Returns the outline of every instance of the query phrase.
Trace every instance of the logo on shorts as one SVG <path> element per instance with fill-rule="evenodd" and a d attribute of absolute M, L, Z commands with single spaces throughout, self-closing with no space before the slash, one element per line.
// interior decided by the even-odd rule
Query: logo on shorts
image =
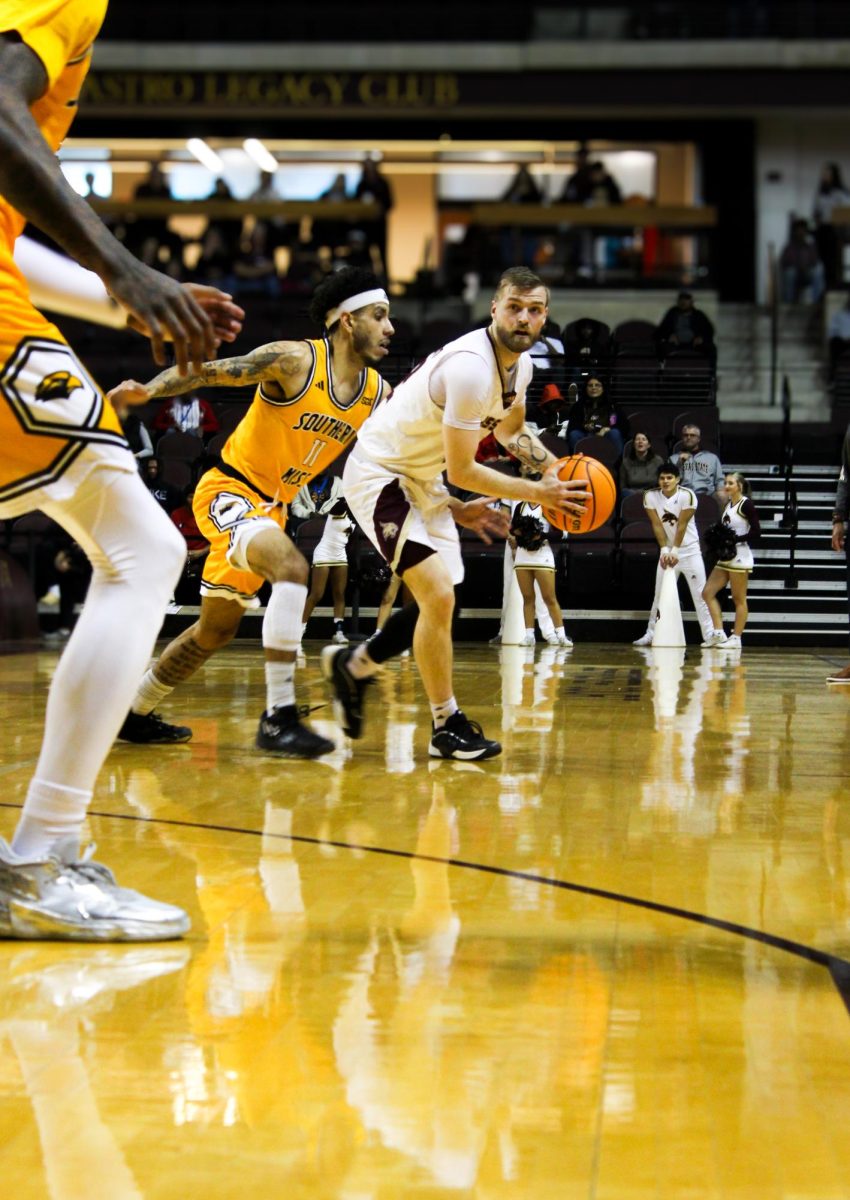
<path fill-rule="evenodd" d="M 66 369 L 53 372 L 42 379 L 37 386 L 35 392 L 35 399 L 39 401 L 66 399 L 70 397 L 73 392 L 83 387 L 82 381 Z"/>
<path fill-rule="evenodd" d="M 500 422 L 498 418 L 492 416 L 483 419 L 481 422 L 481 428 L 490 431 L 494 430 Z"/>
<path fill-rule="evenodd" d="M 397 538 L 399 533 L 399 526 L 393 522 L 380 522 L 382 536 L 385 541 L 391 541 Z"/>

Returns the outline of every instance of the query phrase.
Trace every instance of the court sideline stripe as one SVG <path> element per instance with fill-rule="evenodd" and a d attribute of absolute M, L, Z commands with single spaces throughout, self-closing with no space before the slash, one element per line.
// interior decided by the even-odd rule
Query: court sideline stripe
<path fill-rule="evenodd" d="M 267 837 L 314 846 L 325 846 L 453 867 L 514 879 L 619 903 L 696 923 L 766 945 L 826 967 L 850 1016 L 850 961 L 795 941 L 746 926 L 674 906 L 595 887 L 547 877 L 528 872 L 460 859 L 426 855 L 410 851 L 293 834 L 267 834 L 262 831 L 231 826 L 90 810 L 88 816 L 139 823 L 260 837 Z M 0 801 L 0 808 L 20 809 L 22 805 Z"/>

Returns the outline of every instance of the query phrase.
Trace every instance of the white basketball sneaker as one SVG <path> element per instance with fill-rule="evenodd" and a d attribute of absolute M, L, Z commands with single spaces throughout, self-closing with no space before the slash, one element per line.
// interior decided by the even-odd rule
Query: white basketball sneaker
<path fill-rule="evenodd" d="M 701 648 L 716 648 L 727 644 L 728 640 L 723 630 L 716 630 L 701 643 Z"/>
<path fill-rule="evenodd" d="M 135 891 L 120 887 L 109 869 L 91 860 L 92 845 L 80 859 L 77 840 L 72 838 L 58 845 L 49 856 L 32 861 L 18 855 L 0 838 L 0 937 L 28 940 L 67 940 L 93 942 L 126 942 L 167 940 L 181 936 L 191 928 L 189 918 L 181 908 L 153 900 Z"/>
<path fill-rule="evenodd" d="M 518 644 L 518 645 L 526 647 L 533 647 L 536 643 L 536 639 L 534 633 L 527 630 Z"/>
<path fill-rule="evenodd" d="M 740 649 L 742 646 L 742 641 L 740 635 L 732 634 L 722 642 L 718 643 L 719 646 L 724 649 Z"/>

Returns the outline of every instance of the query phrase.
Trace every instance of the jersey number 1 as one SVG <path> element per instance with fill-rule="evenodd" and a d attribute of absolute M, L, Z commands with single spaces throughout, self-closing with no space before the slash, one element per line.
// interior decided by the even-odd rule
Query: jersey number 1
<path fill-rule="evenodd" d="M 313 467 L 326 444 L 326 440 L 321 438 L 316 438 L 302 461 L 302 465 L 308 467 Z"/>

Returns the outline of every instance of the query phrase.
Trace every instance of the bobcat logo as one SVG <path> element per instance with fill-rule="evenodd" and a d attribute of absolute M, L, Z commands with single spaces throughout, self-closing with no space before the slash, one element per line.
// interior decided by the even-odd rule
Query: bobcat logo
<path fill-rule="evenodd" d="M 393 522 L 381 522 L 381 530 L 382 536 L 385 541 L 390 541 L 396 539 L 399 533 L 399 526 Z"/>
<path fill-rule="evenodd" d="M 678 519 L 675 514 L 666 510 L 661 514 L 661 519 L 663 523 L 675 525 L 678 523 Z"/>
<path fill-rule="evenodd" d="M 35 393 L 36 400 L 43 401 L 66 399 L 76 390 L 83 386 L 82 381 L 77 377 L 66 370 L 59 370 L 44 377 L 37 386 Z"/>
<path fill-rule="evenodd" d="M 494 430 L 499 423 L 499 419 L 493 416 L 484 418 L 481 422 L 481 428 L 490 431 Z"/>

